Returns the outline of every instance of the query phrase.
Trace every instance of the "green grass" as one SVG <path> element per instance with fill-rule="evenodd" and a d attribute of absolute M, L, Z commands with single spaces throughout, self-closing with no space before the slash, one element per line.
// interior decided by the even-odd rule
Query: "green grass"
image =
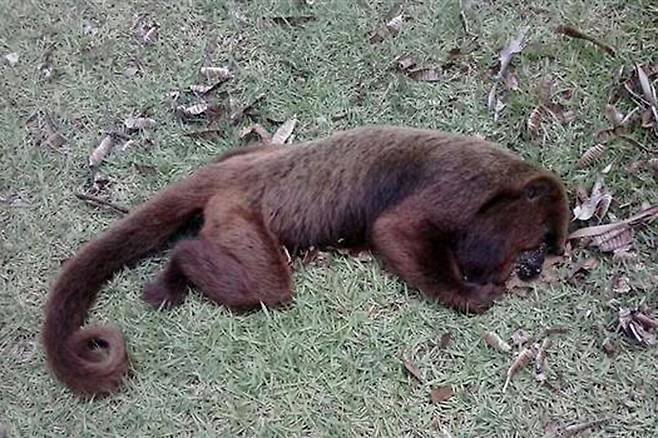
<path fill-rule="evenodd" d="M 469 44 L 460 27 L 458 2 L 408 2 L 404 9 L 412 18 L 399 36 L 373 46 L 366 35 L 377 26 L 393 2 L 315 1 L 312 6 L 272 1 L 135 2 L 0 1 L 0 54 L 19 52 L 17 66 L 0 65 L 0 197 L 0 420 L 12 437 L 53 436 L 543 436 L 546 425 L 565 425 L 604 417 L 609 421 L 591 429 L 592 436 L 656 436 L 657 349 L 641 349 L 614 333 L 615 305 L 658 307 L 655 226 L 636 233 L 635 259 L 622 265 L 603 255 L 601 265 L 582 283 L 538 286 L 526 297 L 510 296 L 484 316 L 464 316 L 422 299 L 371 261 L 357 261 L 336 254 L 327 265 L 295 267 L 296 297 L 291 309 L 234 316 L 193 294 L 182 307 L 165 314 L 151 311 L 139 300 L 141 286 L 163 266 L 166 252 L 118 275 L 101 294 L 89 319 L 114 322 L 125 330 L 134 373 L 115 396 L 82 403 L 49 375 L 38 339 L 46 293 L 64 259 L 118 217 L 112 212 L 87 206 L 71 194 L 88 188 L 87 158 L 106 130 L 117 128 L 126 116 L 143 112 L 157 120 L 157 129 L 132 150 L 112 154 L 102 168 L 112 182 L 105 196 L 117 204 L 135 205 L 222 151 L 238 145 L 238 128 L 220 121 L 225 134 L 214 142 L 194 140 L 182 135 L 192 128 L 177 121 L 168 105 L 167 92 L 195 83 L 200 65 L 228 65 L 237 77 L 222 87 L 238 105 L 266 93 L 260 108 L 264 124 L 297 115 L 296 139 L 306 139 L 369 123 L 391 123 L 433 128 L 484 136 L 548 167 L 564 178 L 570 189 L 594 182 L 597 167 L 578 171 L 574 165 L 584 150 L 594 144 L 593 133 L 606 125 L 602 112 L 618 65 L 658 61 L 658 7 L 650 1 L 561 0 L 553 2 L 472 1 L 466 11 L 471 29 L 480 38 Z M 570 330 L 557 338 L 549 352 L 549 378 L 554 388 L 537 385 L 529 371 L 520 372 L 505 395 L 501 391 L 510 358 L 486 347 L 480 335 L 486 329 L 508 336 L 519 326 L 534 334 L 557 324 Z M 614 158 L 615 165 L 605 181 L 616 192 L 612 212 L 620 218 L 658 200 L 656 182 L 648 171 L 633 176 L 624 170 L 628 163 L 656 155 L 656 138 L 639 128 L 630 132 L 646 149 L 616 140 L 601 168 Z M 527 115 L 537 103 L 536 85 L 548 75 L 577 93 L 567 106 L 579 116 L 571 125 L 548 124 L 549 138 L 544 146 L 528 139 L 524 128 Z M 484 104 L 491 83 L 488 72 L 503 45 L 525 24 L 531 25 L 530 44 L 514 62 L 521 89 L 511 94 L 498 123 L 494 123 Z M 394 58 L 408 52 L 427 65 L 441 65 L 455 46 L 466 52 L 440 83 L 412 82 L 391 68 Z M 65 151 L 53 151 L 34 141 L 39 129 L 27 119 L 36 110 L 48 110 L 69 142 Z M 617 47 L 619 56 L 611 59 L 589 43 L 556 36 L 551 29 L 562 23 L 571 23 Z M 130 30 L 134 13 L 147 13 L 160 25 L 158 41 L 149 47 L 139 43 Z M 275 26 L 263 16 L 314 14 L 318 19 L 301 27 Z M 38 73 L 43 54 L 54 43 L 55 78 L 46 82 Z M 437 406 L 429 402 L 430 389 L 445 384 L 453 386 L 456 395 Z M 610 285 L 615 274 L 629 275 L 633 289 L 625 295 L 614 294 Z M 423 378 L 421 384 L 403 371 L 402 356 L 416 363 Z M 619 354 L 609 359 L 599 346 L 608 335 L 618 343 Z M 120 73 L 137 59 L 143 69 L 130 79 Z M 96 23 L 98 35 L 83 34 L 85 19 Z M 437 343 L 444 332 L 452 333 L 452 343 L 444 350 Z M 137 171 L 151 165 L 153 172 Z"/>

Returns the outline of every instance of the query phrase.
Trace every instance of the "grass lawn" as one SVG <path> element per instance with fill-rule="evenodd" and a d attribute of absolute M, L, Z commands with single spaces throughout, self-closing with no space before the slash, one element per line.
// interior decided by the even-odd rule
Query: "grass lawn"
<path fill-rule="evenodd" d="M 367 34 L 383 24 L 392 1 L 206 1 L 184 2 L 112 1 L 0 1 L 0 56 L 16 52 L 18 59 L 0 59 L 0 422 L 11 437 L 66 436 L 545 436 L 567 426 L 601 419 L 583 433 L 592 436 L 658 436 L 658 351 L 639 346 L 615 330 L 619 306 L 658 308 L 656 225 L 636 230 L 632 259 L 620 262 L 595 250 L 577 248 L 570 263 L 558 269 L 559 281 L 534 285 L 526 295 L 512 294 L 483 316 L 466 316 L 427 301 L 388 274 L 374 260 L 359 260 L 336 254 L 316 263 L 295 262 L 296 297 L 291 309 L 235 315 L 192 294 L 184 305 L 171 312 L 153 312 L 140 300 L 141 286 L 165 264 L 166 251 L 118 274 L 102 292 L 89 317 L 93 321 L 111 321 L 124 329 L 133 373 L 118 393 L 100 400 L 80 401 L 54 379 L 46 368 L 39 338 L 46 294 L 63 261 L 121 215 L 109 209 L 93 207 L 73 196 L 91 187 L 88 157 L 107 131 L 118 130 L 126 117 L 143 114 L 157 121 L 156 129 L 132 135 L 135 143 L 125 151 L 115 150 L 100 167 L 108 182 L 99 196 L 118 205 L 133 206 L 223 151 L 244 144 L 238 133 L 251 122 L 229 123 L 227 107 L 213 126 L 221 131 L 215 139 L 190 138 L 186 133 L 204 127 L 180 121 L 171 109 L 169 93 L 199 82 L 200 66 L 227 66 L 235 76 L 212 93 L 214 100 L 237 109 L 263 94 L 254 119 L 272 132 L 284 120 L 296 116 L 295 140 L 313 139 L 337 130 L 373 123 L 418 126 L 482 136 L 540 163 L 562 176 L 572 195 L 579 184 L 589 189 L 602 168 L 613 162 L 605 181 L 614 198 L 606 221 L 627 217 L 658 200 L 657 184 L 651 171 L 628 172 L 629 164 L 657 156 L 658 146 L 651 131 L 636 125 L 626 134 L 636 142 L 614 139 L 600 163 L 580 170 L 576 165 L 583 152 L 596 143 L 595 133 L 609 125 L 603 113 L 619 66 L 658 63 L 658 4 L 651 0 L 464 1 L 463 12 L 473 37 L 466 36 L 460 20 L 460 2 L 407 1 L 402 8 L 407 18 L 400 33 L 379 43 L 369 43 Z M 481 333 L 491 329 L 507 339 L 519 327 L 534 335 L 555 325 L 567 328 L 548 349 L 548 383 L 541 386 L 528 368 L 518 373 L 505 393 L 501 391 L 512 356 L 487 347 Z M 524 25 L 529 26 L 528 45 L 512 62 L 519 90 L 499 91 L 506 105 L 495 122 L 486 102 L 499 52 Z M 574 95 L 563 103 L 576 117 L 568 124 L 548 116 L 541 126 L 546 138 L 532 139 L 525 126 L 528 115 L 540 102 L 536 88 L 546 77 Z M 413 80 L 395 69 L 396 56 L 412 54 L 420 65 L 444 67 L 442 80 L 432 83 Z M 559 24 L 570 24 L 618 49 L 614 58 L 587 41 L 566 38 L 553 32 Z M 589 275 L 569 283 L 565 278 L 572 265 L 593 255 L 601 262 Z M 135 14 L 149 14 L 141 23 L 157 23 L 157 36 L 147 45 L 134 28 Z M 46 113 L 67 143 L 62 146 L 42 141 Z M 443 402 L 431 403 L 431 390 L 448 385 L 454 394 Z M 290 25 L 273 17 L 312 15 L 315 20 Z M 417 367 L 421 382 L 403 369 L 404 359 Z M 607 337 L 617 348 L 610 357 L 600 348 Z M 616 106 L 625 113 L 632 109 L 631 100 L 623 97 Z M 614 287 L 627 278 L 629 288 Z"/>

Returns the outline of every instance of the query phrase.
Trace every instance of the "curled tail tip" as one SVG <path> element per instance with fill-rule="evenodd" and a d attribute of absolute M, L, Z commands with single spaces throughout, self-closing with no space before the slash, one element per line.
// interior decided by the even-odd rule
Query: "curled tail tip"
<path fill-rule="evenodd" d="M 54 342 L 46 336 L 46 351 L 49 364 L 57 378 L 79 396 L 86 397 L 102 396 L 115 392 L 123 381 L 128 372 L 128 357 L 125 343 L 122 333 L 118 328 L 111 326 L 92 326 L 78 329 L 65 340 Z"/>

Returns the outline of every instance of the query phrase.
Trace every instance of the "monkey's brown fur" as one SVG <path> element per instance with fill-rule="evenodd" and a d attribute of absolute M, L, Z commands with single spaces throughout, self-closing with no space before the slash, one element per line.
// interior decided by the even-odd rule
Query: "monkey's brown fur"
<path fill-rule="evenodd" d="M 127 355 L 121 330 L 108 326 L 82 327 L 95 294 L 117 270 L 162 246 L 173 233 L 198 213 L 203 213 L 204 224 L 197 239 L 179 241 L 164 272 L 144 289 L 144 299 L 154 307 L 180 305 L 190 283 L 217 303 L 239 310 L 278 305 L 291 299 L 291 276 L 280 246 L 296 249 L 338 243 L 367 245 L 403 280 L 446 305 L 463 311 L 484 312 L 503 291 L 502 286 L 520 252 L 535 248 L 545 242 L 559 252 L 564 244 L 569 213 L 563 185 L 551 174 L 481 140 L 425 130 L 390 127 L 368 127 L 344 132 L 298 146 L 249 148 L 221 159 L 166 189 L 135 210 L 100 237 L 86 244 L 66 265 L 53 286 L 46 309 L 43 337 L 48 361 L 55 374 L 75 392 L 86 396 L 114 391 L 127 371 Z"/>

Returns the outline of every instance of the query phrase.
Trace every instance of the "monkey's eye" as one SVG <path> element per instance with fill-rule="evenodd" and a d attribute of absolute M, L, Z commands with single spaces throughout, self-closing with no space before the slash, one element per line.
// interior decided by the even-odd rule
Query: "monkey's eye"
<path fill-rule="evenodd" d="M 524 195 L 528 201 L 535 201 L 546 193 L 546 187 L 542 185 L 532 184 L 525 187 L 524 191 Z"/>

